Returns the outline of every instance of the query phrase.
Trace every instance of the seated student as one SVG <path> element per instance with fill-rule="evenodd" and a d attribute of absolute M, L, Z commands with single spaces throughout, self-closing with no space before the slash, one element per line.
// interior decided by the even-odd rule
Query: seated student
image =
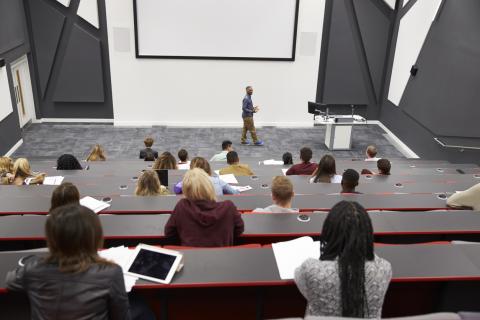
<path fill-rule="evenodd" d="M 240 161 L 238 155 L 235 151 L 230 151 L 227 155 L 227 162 L 229 165 L 228 167 L 222 168 L 219 172 L 220 175 L 231 174 L 233 174 L 237 176 L 251 176 L 255 174 L 253 172 L 248 165 L 244 164 L 240 164 L 239 161 Z"/>
<path fill-rule="evenodd" d="M 136 196 L 152 196 L 165 195 L 169 195 L 170 193 L 166 187 L 161 184 L 158 176 L 156 172 L 152 170 L 144 171 L 140 176 L 137 182 L 135 193 Z"/>
<path fill-rule="evenodd" d="M 12 184 L 16 185 L 31 184 L 39 184 L 43 183 L 46 173 L 34 174 L 31 170 L 30 164 L 26 158 L 19 158 L 14 162 L 13 173 L 13 179 Z"/>
<path fill-rule="evenodd" d="M 480 183 L 479 183 L 464 191 L 457 192 L 451 195 L 447 200 L 447 204 L 449 207 L 458 208 L 467 207 L 480 212 Z"/>
<path fill-rule="evenodd" d="M 285 152 L 282 156 L 283 164 L 286 165 L 292 165 L 293 163 L 293 157 L 291 153 L 289 152 Z"/>
<path fill-rule="evenodd" d="M 100 257 L 97 252 L 103 245 L 103 234 L 101 224 L 98 216 L 88 208 L 78 205 L 67 205 L 54 209 L 48 216 L 45 227 L 48 248 L 49 252 L 46 258 L 32 258 L 27 261 L 24 266 L 8 273 L 6 279 L 7 289 L 14 291 L 25 291 L 29 297 L 32 319 L 130 319 L 128 298 L 125 288 L 123 272 L 121 267 Z"/>
<path fill-rule="evenodd" d="M 50 212 L 58 207 L 69 204 L 79 204 L 80 200 L 80 195 L 78 190 L 74 184 L 67 182 L 65 182 L 55 188 L 52 194 Z"/>
<path fill-rule="evenodd" d="M 188 161 L 188 152 L 184 149 L 180 149 L 178 152 L 178 159 L 179 157 L 178 165 L 178 169 L 181 170 L 188 170 L 190 167 L 190 161 Z"/>
<path fill-rule="evenodd" d="M 86 161 L 105 161 L 106 159 L 105 153 L 102 147 L 98 144 L 96 144 L 93 149 L 89 155 L 86 159 Z"/>
<path fill-rule="evenodd" d="M 208 175 L 202 169 L 194 168 L 186 172 L 183 181 L 183 191 L 185 198 L 181 199 L 176 205 L 165 227 L 165 236 L 179 239 L 181 245 L 197 247 L 208 247 L 231 246 L 234 244 L 234 239 L 242 234 L 244 230 L 244 224 L 241 215 L 233 203 L 228 200 L 221 202 L 216 202 L 215 191 L 212 183 Z"/>
<path fill-rule="evenodd" d="M 144 139 L 144 144 L 146 148 L 141 150 L 139 156 L 140 159 L 144 159 L 147 161 L 154 161 L 157 157 L 158 159 L 158 152 L 152 149 L 152 146 L 154 142 L 153 138 L 149 137 L 148 137 Z"/>
<path fill-rule="evenodd" d="M 14 164 L 12 159 L 9 157 L 0 157 L 0 184 L 5 184 L 7 185 L 13 182 L 14 176 L 13 172 L 14 168 Z"/>
<path fill-rule="evenodd" d="M 214 155 L 210 160 L 211 162 L 214 161 L 226 161 L 227 159 L 226 157 L 227 153 L 234 150 L 232 144 L 232 142 L 228 140 L 226 140 L 222 142 L 222 151 L 219 153 Z"/>
<path fill-rule="evenodd" d="M 57 161 L 57 165 L 56 169 L 59 170 L 83 170 L 83 169 L 80 163 L 77 159 L 77 158 L 70 154 L 64 154 L 58 158 Z"/>
<path fill-rule="evenodd" d="M 334 157 L 330 155 L 324 155 L 321 159 L 316 170 L 313 172 L 312 177 L 310 180 L 310 183 L 317 183 L 321 182 L 326 183 L 341 183 L 342 176 L 336 174 L 336 163 Z"/>
<path fill-rule="evenodd" d="M 295 282 L 299 290 L 307 300 L 306 316 L 321 316 L 367 318 L 380 318 L 384 299 L 387 290 L 392 276 L 392 268 L 390 263 L 374 254 L 372 221 L 364 208 L 356 202 L 341 201 L 334 206 L 328 214 L 323 226 L 320 239 L 321 245 L 320 259 L 309 258 L 299 267 L 295 271 Z"/>
<path fill-rule="evenodd" d="M 257 208 L 252 211 L 255 212 L 261 212 L 284 213 L 296 213 L 299 211 L 291 208 L 292 200 L 294 195 L 293 186 L 291 182 L 287 177 L 282 176 L 278 176 L 273 178 L 271 189 L 272 199 L 274 204 L 269 206 L 265 208 Z"/>
<path fill-rule="evenodd" d="M 304 147 L 300 149 L 300 158 L 302 162 L 303 163 L 296 164 L 291 167 L 286 171 L 286 175 L 312 175 L 312 174 L 317 168 L 317 164 L 315 163 L 311 163 L 310 161 L 312 157 L 312 151 L 309 147 Z"/>
<path fill-rule="evenodd" d="M 377 153 L 377 148 L 373 145 L 369 145 L 366 150 L 366 154 L 367 158 L 366 157 L 365 161 L 379 161 L 377 160 L 381 159 L 376 157 Z"/>
<path fill-rule="evenodd" d="M 382 158 L 377 161 L 378 174 L 381 175 L 390 175 L 391 165 L 390 161 L 388 159 L 384 159 Z"/>
<path fill-rule="evenodd" d="M 226 194 L 239 194 L 239 191 L 238 191 L 222 180 L 217 176 L 212 176 L 212 173 L 210 165 L 207 160 L 201 157 L 196 157 L 192 159 L 190 165 L 190 169 L 197 168 L 203 169 L 209 176 L 213 184 L 215 191 L 215 195 L 220 196 Z M 183 181 L 179 181 L 174 187 L 174 192 L 177 194 L 181 194 L 182 192 Z"/>
<path fill-rule="evenodd" d="M 163 152 L 155 161 L 153 165 L 152 169 L 156 170 L 163 169 L 169 169 L 173 170 L 178 169 L 177 162 L 174 156 L 169 152 Z"/>
<path fill-rule="evenodd" d="M 354 190 L 358 186 L 359 182 L 359 176 L 358 172 L 353 169 L 346 169 L 343 174 L 341 183 L 342 189 L 341 193 L 359 194 L 361 193 Z"/>

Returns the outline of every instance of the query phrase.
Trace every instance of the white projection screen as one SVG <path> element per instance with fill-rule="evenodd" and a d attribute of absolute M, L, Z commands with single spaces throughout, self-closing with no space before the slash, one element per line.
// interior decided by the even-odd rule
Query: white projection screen
<path fill-rule="evenodd" d="M 298 0 L 134 0 L 134 12 L 136 40 L 136 54 L 138 58 L 180 58 L 203 59 L 221 59 L 280 60 L 293 61 L 295 57 L 295 47 L 298 11 Z"/>

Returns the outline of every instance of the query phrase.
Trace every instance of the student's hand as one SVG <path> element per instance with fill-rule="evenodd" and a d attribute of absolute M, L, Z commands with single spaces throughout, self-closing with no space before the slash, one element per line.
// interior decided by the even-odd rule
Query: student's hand
<path fill-rule="evenodd" d="M 13 175 L 14 174 L 8 173 L 7 172 L 6 177 L 9 183 L 12 183 L 14 180 L 15 176 Z"/>

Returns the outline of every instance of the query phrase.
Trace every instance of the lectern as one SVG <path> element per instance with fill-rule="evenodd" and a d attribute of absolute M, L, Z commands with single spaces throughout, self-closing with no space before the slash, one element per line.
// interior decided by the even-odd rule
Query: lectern
<path fill-rule="evenodd" d="M 314 126 L 326 126 L 325 137 L 325 144 L 329 150 L 351 150 L 352 146 L 352 133 L 354 125 L 363 125 L 367 123 L 365 119 L 359 115 L 355 115 L 355 107 L 359 105 L 350 105 L 347 107 L 351 108 L 351 114 L 347 115 L 334 114 L 341 110 L 345 110 L 346 105 L 332 105 L 309 102 L 308 111 L 314 115 Z M 329 113 L 333 111 L 334 115 Z"/>

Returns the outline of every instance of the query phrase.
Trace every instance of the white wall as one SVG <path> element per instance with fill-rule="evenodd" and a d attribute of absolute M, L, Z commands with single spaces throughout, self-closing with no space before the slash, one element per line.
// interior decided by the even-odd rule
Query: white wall
<path fill-rule="evenodd" d="M 0 121 L 1 121 L 6 118 L 9 114 L 13 112 L 13 110 L 11 98 L 9 85 L 7 75 L 7 69 L 6 67 L 2 67 L 1 69 L 0 67 Z"/>
<path fill-rule="evenodd" d="M 134 49 L 133 11 L 133 0 L 106 0 L 111 75 L 113 95 L 114 121 L 117 125 L 237 126 L 241 124 L 241 103 L 246 85 L 252 85 L 255 91 L 253 98 L 254 104 L 261 105 L 261 112 L 256 115 L 256 125 L 312 126 L 311 116 L 307 112 L 307 101 L 315 100 L 319 62 L 325 0 L 301 0 L 299 13 L 296 60 L 292 62 L 251 61 L 189 60 L 159 59 L 136 59 Z M 317 32 L 314 52 L 303 50 L 301 56 L 298 51 L 298 47 L 308 47 L 308 43 L 299 44 L 300 39 L 311 41 L 312 37 L 301 37 L 302 32 Z"/>

